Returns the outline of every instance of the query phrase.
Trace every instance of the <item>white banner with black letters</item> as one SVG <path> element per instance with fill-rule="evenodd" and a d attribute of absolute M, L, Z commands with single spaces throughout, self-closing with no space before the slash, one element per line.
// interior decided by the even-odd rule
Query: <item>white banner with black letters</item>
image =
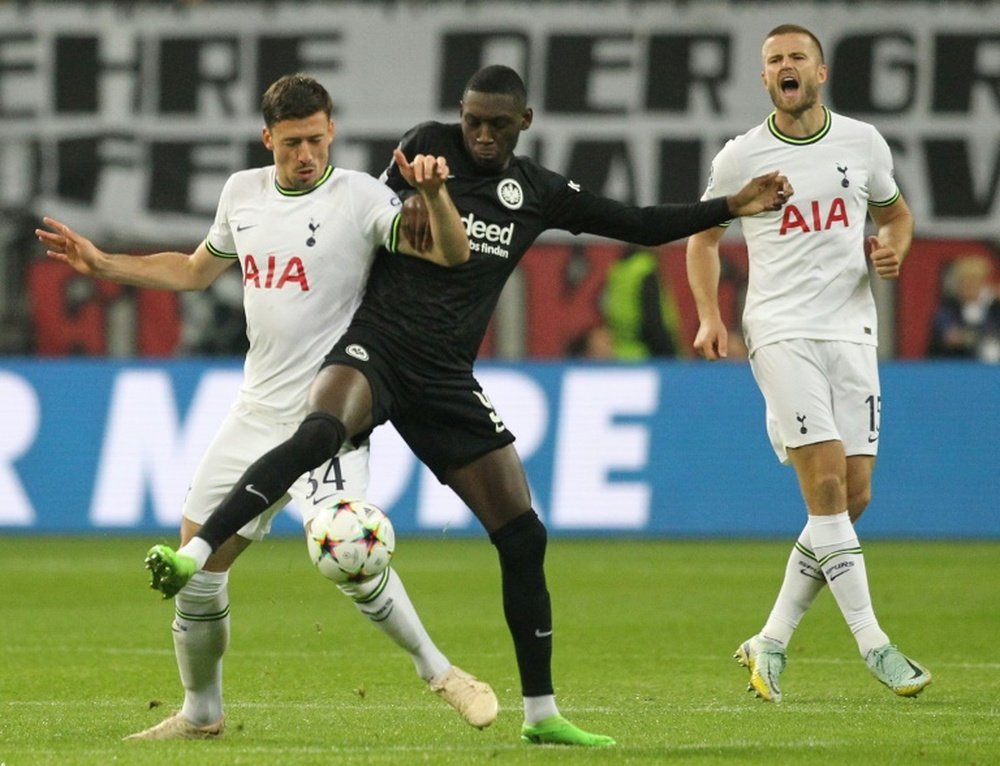
<path fill-rule="evenodd" d="M 507 63 L 524 74 L 537 119 L 518 149 L 595 190 L 632 202 L 690 201 L 701 195 L 712 156 L 725 140 L 762 120 L 771 107 L 760 81 L 760 44 L 771 27 L 787 21 L 807 25 L 821 37 L 832 73 L 825 97 L 831 108 L 875 123 L 894 146 L 898 178 L 915 213 L 920 236 L 992 239 L 1000 234 L 1000 5 L 913 3 L 504 3 L 351 3 L 253 2 L 182 5 L 27 2 L 0 6 L 0 205 L 65 216 L 86 231 L 130 243 L 196 241 L 205 235 L 224 178 L 237 168 L 269 162 L 260 142 L 259 95 L 274 78 L 290 71 L 306 71 L 323 80 L 335 98 L 338 129 L 334 162 L 378 173 L 402 131 L 423 119 L 454 120 L 463 83 L 483 63 Z"/>

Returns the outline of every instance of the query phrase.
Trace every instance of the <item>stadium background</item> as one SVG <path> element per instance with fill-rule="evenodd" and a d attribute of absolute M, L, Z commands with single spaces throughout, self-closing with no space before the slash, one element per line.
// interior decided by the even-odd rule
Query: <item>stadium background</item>
<path fill-rule="evenodd" d="M 826 97 L 832 108 L 876 123 L 894 147 L 898 177 L 916 217 L 918 240 L 898 286 L 878 283 L 886 429 L 865 536 L 999 537 L 1000 366 L 923 361 L 942 265 L 963 252 L 984 252 L 996 261 L 1000 236 L 1000 9 L 995 3 L 565 3 L 17 3 L 0 5 L 0 267 L 0 531 L 174 532 L 187 479 L 239 382 L 237 359 L 192 357 L 184 351 L 184 302 L 178 296 L 87 282 L 43 258 L 30 233 L 42 213 L 68 221 L 110 250 L 192 249 L 207 229 L 222 182 L 235 169 L 270 160 L 259 144 L 258 94 L 277 74 L 306 69 L 327 83 L 337 103 L 334 163 L 378 173 L 402 130 L 424 119 L 454 120 L 461 85 L 484 62 L 508 63 L 524 73 L 537 116 L 519 149 L 597 191 L 638 203 L 692 200 L 701 194 L 711 157 L 724 140 L 762 119 L 769 105 L 759 82 L 758 47 L 768 28 L 789 20 L 811 26 L 823 40 L 833 76 Z M 566 344 L 594 321 L 603 273 L 621 252 L 619 245 L 553 234 L 540 241 L 506 291 L 483 355 L 481 378 L 518 441 L 540 509 L 554 532 L 566 534 L 788 535 L 802 523 L 792 474 L 776 464 L 764 437 L 762 404 L 745 364 L 711 365 L 689 360 L 630 366 L 564 361 Z M 388 427 L 375 438 L 372 497 L 387 507 L 402 532 L 479 531 L 466 512 L 411 458 Z M 682 248 L 662 248 L 664 270 L 675 286 L 684 286 Z M 739 277 L 746 259 L 738 238 L 726 245 L 730 272 Z M 695 325 L 689 297 L 678 289 L 683 327 L 689 338 Z M 739 289 L 724 292 L 732 321 Z M 279 525 L 288 532 L 297 526 L 290 514 Z"/>

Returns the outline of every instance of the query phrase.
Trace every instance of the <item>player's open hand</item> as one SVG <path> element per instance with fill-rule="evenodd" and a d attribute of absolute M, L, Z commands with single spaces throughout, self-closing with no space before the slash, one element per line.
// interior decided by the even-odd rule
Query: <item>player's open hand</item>
<path fill-rule="evenodd" d="M 69 265 L 81 274 L 92 276 L 98 275 L 99 271 L 98 265 L 103 254 L 90 240 L 74 231 L 68 225 L 49 217 L 44 217 L 43 222 L 48 229 L 35 229 L 36 238 L 46 247 L 46 256 Z"/>
<path fill-rule="evenodd" d="M 416 155 L 411 163 L 398 147 L 394 151 L 393 156 L 403 178 L 412 186 L 425 194 L 433 195 L 444 185 L 450 173 L 446 158 L 420 154 Z"/>
<path fill-rule="evenodd" d="M 872 235 L 867 238 L 870 247 L 869 258 L 879 276 L 884 279 L 894 279 L 899 276 L 901 263 L 899 256 L 895 249 L 887 245 L 882 244 L 877 236 Z"/>
<path fill-rule="evenodd" d="M 778 171 L 773 171 L 767 174 L 753 178 L 737 193 L 727 198 L 730 211 L 734 216 L 750 216 L 766 211 L 773 211 L 780 210 L 794 193 L 793 189 L 787 178 Z"/>

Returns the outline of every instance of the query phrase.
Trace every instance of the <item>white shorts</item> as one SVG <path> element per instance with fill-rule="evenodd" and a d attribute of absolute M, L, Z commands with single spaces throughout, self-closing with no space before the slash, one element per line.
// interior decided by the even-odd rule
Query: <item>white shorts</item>
<path fill-rule="evenodd" d="M 301 423 L 275 421 L 237 402 L 230 411 L 197 468 L 183 505 L 182 516 L 202 525 L 251 463 L 292 435 Z M 318 509 L 344 497 L 362 498 L 366 496 L 369 478 L 368 464 L 369 450 L 366 442 L 363 446 L 343 448 L 337 456 L 310 473 L 297 479 L 284 498 L 238 531 L 239 536 L 258 542 L 270 532 L 272 519 L 292 499 L 304 525 L 311 521 Z"/>
<path fill-rule="evenodd" d="M 831 440 L 842 441 L 846 455 L 876 455 L 878 450 L 881 402 L 876 347 L 852 342 L 794 339 L 768 344 L 755 350 L 750 360 L 752 372 L 765 399 L 767 432 L 778 459 L 783 463 L 788 463 L 787 449 Z"/>

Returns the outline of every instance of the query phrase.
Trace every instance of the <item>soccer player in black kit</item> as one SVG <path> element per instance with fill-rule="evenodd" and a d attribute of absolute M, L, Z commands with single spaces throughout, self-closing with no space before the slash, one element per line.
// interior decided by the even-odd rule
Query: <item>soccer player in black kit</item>
<path fill-rule="evenodd" d="M 780 208 L 793 192 L 786 179 L 776 172 L 751 180 L 734 196 L 689 204 L 634 207 L 595 195 L 528 158 L 513 154 L 520 133 L 531 125 L 532 116 L 522 79 L 508 66 L 488 66 L 471 77 L 462 96 L 459 124 L 424 123 L 410 130 L 400 142 L 404 154 L 426 153 L 446 157 L 452 174 L 447 188 L 466 225 L 471 251 L 469 262 L 446 269 L 416 258 L 380 251 L 373 266 L 364 298 L 348 330 L 326 357 L 310 391 L 309 414 L 292 437 L 254 462 L 190 543 L 176 551 L 157 545 L 146 556 L 153 586 L 169 597 L 185 583 L 213 550 L 282 495 L 295 480 L 335 454 L 345 439 L 362 437 L 389 420 L 417 457 L 460 496 L 482 524 L 499 555 L 504 613 L 514 644 L 524 703 L 523 741 L 531 743 L 594 746 L 614 745 L 613 738 L 584 731 L 558 714 L 551 675 L 553 620 L 543 567 L 548 533 L 532 507 L 525 474 L 510 433 L 473 376 L 473 365 L 492 312 L 507 278 L 536 238 L 548 228 L 593 234 L 644 245 L 655 245 L 681 238 L 737 217 Z M 385 175 L 390 186 L 402 192 L 409 188 L 393 164 Z"/>

